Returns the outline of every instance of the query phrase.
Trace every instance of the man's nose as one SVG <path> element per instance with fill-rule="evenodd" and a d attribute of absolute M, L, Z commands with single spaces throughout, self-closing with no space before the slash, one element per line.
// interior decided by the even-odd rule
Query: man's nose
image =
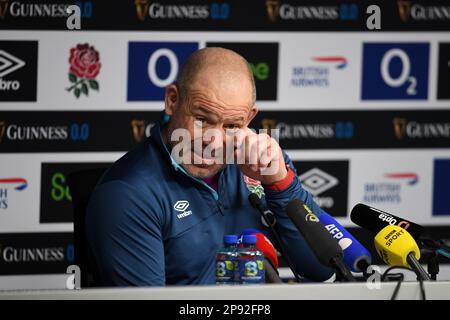
<path fill-rule="evenodd" d="M 219 129 L 215 129 L 215 130 L 208 132 L 206 132 L 203 136 L 202 142 L 205 147 L 209 145 L 211 145 L 211 147 L 217 148 L 222 147 L 225 141 L 225 139 L 224 135 Z"/>

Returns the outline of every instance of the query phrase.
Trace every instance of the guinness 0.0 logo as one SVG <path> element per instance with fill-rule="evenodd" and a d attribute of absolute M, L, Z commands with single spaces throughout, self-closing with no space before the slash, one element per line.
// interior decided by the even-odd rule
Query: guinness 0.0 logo
<path fill-rule="evenodd" d="M 397 139 L 401 140 L 404 138 L 406 130 L 406 124 L 407 122 L 405 118 L 394 118 L 393 121 L 394 129 Z"/>
<path fill-rule="evenodd" d="M 270 131 L 271 129 L 275 129 L 276 127 L 276 120 L 272 119 L 263 119 L 261 122 L 263 129 Z"/>
<path fill-rule="evenodd" d="M 0 18 L 3 19 L 6 15 L 9 5 L 9 0 L 0 0 Z"/>
<path fill-rule="evenodd" d="M 131 123 L 133 136 L 136 142 L 140 143 L 143 139 L 145 135 L 145 121 L 143 120 L 132 120 Z"/>
<path fill-rule="evenodd" d="M 271 22 L 276 22 L 278 18 L 279 13 L 279 9 L 280 5 L 279 1 L 275 0 L 267 0 L 266 2 L 266 6 L 268 17 Z"/>
<path fill-rule="evenodd" d="M 4 135 L 6 131 L 6 122 L 4 121 L 0 121 L 0 143 L 2 142 Z"/>
<path fill-rule="evenodd" d="M 400 19 L 404 22 L 406 22 L 409 20 L 411 5 L 410 1 L 398 1 L 398 6 Z"/>
<path fill-rule="evenodd" d="M 149 1 L 147 0 L 135 0 L 136 13 L 139 20 L 144 21 L 148 13 L 149 9 Z"/>

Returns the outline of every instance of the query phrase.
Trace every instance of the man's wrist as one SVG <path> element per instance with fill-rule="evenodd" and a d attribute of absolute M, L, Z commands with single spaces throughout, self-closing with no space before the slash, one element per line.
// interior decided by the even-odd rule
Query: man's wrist
<path fill-rule="evenodd" d="M 264 189 L 274 191 L 282 191 L 288 188 L 291 184 L 295 177 L 295 174 L 293 170 L 287 165 L 286 166 L 287 173 L 286 175 L 282 180 L 269 184 L 263 184 Z"/>

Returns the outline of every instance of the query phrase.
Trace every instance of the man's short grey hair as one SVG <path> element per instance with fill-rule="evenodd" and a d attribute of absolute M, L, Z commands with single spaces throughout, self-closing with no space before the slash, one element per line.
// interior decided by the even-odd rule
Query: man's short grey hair
<path fill-rule="evenodd" d="M 209 62 L 208 57 L 210 50 L 218 49 L 231 52 L 239 58 L 246 67 L 246 73 L 251 84 L 252 90 L 252 107 L 256 101 L 256 88 L 253 73 L 247 60 L 240 55 L 233 51 L 227 49 L 221 48 L 208 47 L 199 50 L 193 53 L 187 60 L 183 66 L 178 76 L 176 84 L 182 99 L 187 96 L 189 88 L 189 84 L 192 82 L 196 75 L 203 67 L 207 66 Z"/>

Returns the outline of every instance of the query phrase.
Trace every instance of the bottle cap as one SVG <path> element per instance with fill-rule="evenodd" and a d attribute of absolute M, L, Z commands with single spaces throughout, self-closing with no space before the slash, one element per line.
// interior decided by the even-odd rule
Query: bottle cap
<path fill-rule="evenodd" d="M 238 239 L 237 235 L 225 235 L 223 239 L 224 244 L 227 245 L 236 245 L 238 241 Z"/>
<path fill-rule="evenodd" d="M 242 240 L 243 244 L 246 245 L 252 245 L 256 244 L 256 236 L 254 235 L 243 235 Z"/>

